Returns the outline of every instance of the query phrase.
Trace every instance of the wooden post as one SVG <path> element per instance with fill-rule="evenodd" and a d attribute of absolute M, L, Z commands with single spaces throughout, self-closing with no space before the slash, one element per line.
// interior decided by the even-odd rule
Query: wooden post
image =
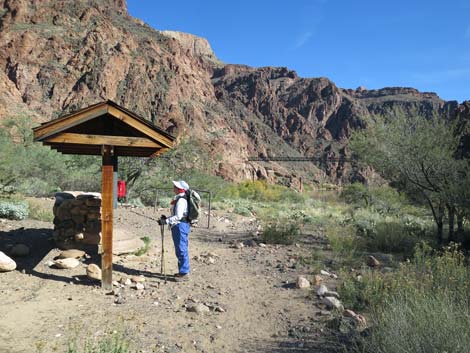
<path fill-rule="evenodd" d="M 113 160 L 114 150 L 113 146 L 107 145 L 103 145 L 102 148 L 102 289 L 107 290 L 112 290 L 112 263 L 113 223 L 113 168 L 114 162 Z"/>

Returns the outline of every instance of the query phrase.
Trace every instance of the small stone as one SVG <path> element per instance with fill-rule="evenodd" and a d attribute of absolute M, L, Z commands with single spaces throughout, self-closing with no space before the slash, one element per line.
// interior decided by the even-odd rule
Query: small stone
<path fill-rule="evenodd" d="M 357 314 L 354 317 L 354 318 L 359 325 L 363 326 L 367 326 L 367 322 L 365 317 L 363 315 Z"/>
<path fill-rule="evenodd" d="M 144 290 L 145 288 L 144 284 L 140 283 L 136 283 L 135 285 L 135 289 L 140 290 Z"/>
<path fill-rule="evenodd" d="M 327 308 L 335 308 L 339 310 L 344 311 L 344 308 L 342 304 L 337 298 L 333 297 L 326 297 L 323 299 L 323 303 L 326 304 Z"/>
<path fill-rule="evenodd" d="M 82 258 L 85 254 L 85 252 L 81 250 L 74 249 L 70 249 L 61 252 L 58 257 L 59 259 L 72 258 L 78 259 Z"/>
<path fill-rule="evenodd" d="M 115 305 L 116 304 L 123 304 L 125 303 L 125 299 L 123 297 L 120 296 L 118 297 L 114 300 Z"/>
<path fill-rule="evenodd" d="M 0 272 L 7 272 L 12 271 L 16 269 L 16 262 L 12 259 L 2 252 L 0 250 Z"/>
<path fill-rule="evenodd" d="M 366 260 L 366 263 L 368 266 L 373 268 L 378 267 L 380 266 L 380 262 L 374 257 L 375 256 L 369 255 Z"/>
<path fill-rule="evenodd" d="M 319 284 L 323 281 L 323 277 L 320 275 L 315 275 L 314 278 L 314 284 L 317 285 L 321 285 Z"/>
<path fill-rule="evenodd" d="M 78 266 L 80 263 L 77 259 L 73 258 L 66 258 L 64 259 L 59 259 L 54 261 L 54 265 L 58 268 L 63 269 L 72 269 Z"/>
<path fill-rule="evenodd" d="M 259 247 L 261 247 L 265 248 L 267 245 L 264 243 L 259 243 Z"/>
<path fill-rule="evenodd" d="M 324 270 L 321 270 L 320 273 L 321 275 L 330 276 L 330 273 Z"/>
<path fill-rule="evenodd" d="M 138 283 L 142 283 L 146 281 L 145 277 L 141 275 L 139 276 L 135 276 L 131 277 L 131 280 L 134 282 Z"/>
<path fill-rule="evenodd" d="M 343 313 L 344 316 L 349 317 L 355 317 L 357 314 L 353 311 L 349 309 L 346 309 Z"/>
<path fill-rule="evenodd" d="M 238 249 L 240 249 L 244 248 L 245 245 L 241 242 L 238 242 L 236 243 L 231 247 Z"/>
<path fill-rule="evenodd" d="M 305 289 L 310 287 L 310 283 L 305 277 L 301 276 L 300 275 L 297 279 L 296 283 L 296 287 L 300 289 Z"/>
<path fill-rule="evenodd" d="M 317 295 L 319 296 L 323 296 L 328 292 L 328 288 L 324 285 L 320 285 L 316 292 Z"/>
<path fill-rule="evenodd" d="M 86 269 L 86 274 L 88 278 L 95 280 L 101 280 L 102 278 L 102 272 L 98 265 L 94 264 L 89 264 Z"/>
<path fill-rule="evenodd" d="M 74 235 L 75 240 L 79 241 L 84 239 L 84 234 L 82 233 L 78 233 Z"/>
<path fill-rule="evenodd" d="M 331 291 L 327 290 L 329 291 L 325 292 L 324 296 L 327 297 L 334 297 L 338 299 L 340 298 L 339 294 L 338 293 L 334 291 Z"/>
<path fill-rule="evenodd" d="M 210 311 L 209 307 L 201 303 L 197 303 L 197 304 L 187 306 L 186 310 L 189 312 L 194 312 L 198 314 L 202 314 L 207 313 Z"/>

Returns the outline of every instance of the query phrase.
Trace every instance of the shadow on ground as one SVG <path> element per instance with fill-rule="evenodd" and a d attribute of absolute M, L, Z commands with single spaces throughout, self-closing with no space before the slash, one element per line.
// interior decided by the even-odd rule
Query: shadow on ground
<path fill-rule="evenodd" d="M 263 353 L 340 353 L 344 353 L 344 348 L 339 343 L 335 337 L 331 335 L 330 339 L 325 339 L 325 335 L 323 335 L 313 333 L 303 334 L 301 338 L 288 337 L 284 339 L 279 339 L 276 341 L 267 342 L 257 341 L 249 341 L 243 346 L 244 352 Z"/>

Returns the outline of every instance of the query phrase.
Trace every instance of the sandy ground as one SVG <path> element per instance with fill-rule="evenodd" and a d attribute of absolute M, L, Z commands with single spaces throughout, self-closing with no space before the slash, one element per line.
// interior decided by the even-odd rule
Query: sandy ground
<path fill-rule="evenodd" d="M 93 254 L 76 268 L 68 270 L 52 268 L 46 264 L 60 253 L 51 240 L 53 224 L 39 221 L 0 221 L 0 250 L 7 253 L 13 243 L 25 243 L 32 249 L 29 256 L 16 258 L 18 270 L 0 274 L 0 353 L 66 352 L 69 342 L 75 341 L 80 343 L 102 337 L 112 331 L 125 332 L 136 352 L 329 352 L 329 344 L 324 341 L 323 324 L 328 317 L 316 298 L 313 289 L 295 289 L 296 276 L 305 275 L 311 280 L 312 273 L 300 261 L 301 256 L 309 256 L 313 246 L 319 246 L 316 235 L 308 235 L 296 245 L 288 246 L 271 245 L 259 246 L 256 236 L 257 220 L 215 211 L 211 218 L 210 230 L 202 226 L 193 229 L 190 236 L 191 276 L 188 282 L 176 283 L 168 276 L 166 283 L 160 271 L 161 239 L 159 226 L 149 219 L 135 214 L 135 210 L 120 208 L 115 211 L 114 226 L 126 229 L 138 238 L 147 236 L 152 239 L 150 250 L 140 257 L 133 254 L 114 256 L 113 280 L 120 281 L 139 275 L 145 277 L 144 289 L 133 288 L 135 284 L 115 287 L 114 293 L 105 293 L 99 283 L 88 279 L 85 275 L 86 265 L 92 262 L 100 264 L 99 255 Z M 178 271 L 170 231 L 165 231 L 165 254 L 166 272 L 170 275 Z M 198 303 L 204 303 L 211 310 L 203 314 L 189 312 L 188 308 Z M 136 210 L 148 216 L 156 217 L 158 213 L 149 208 Z M 242 249 L 231 247 L 234 242 L 246 242 Z"/>

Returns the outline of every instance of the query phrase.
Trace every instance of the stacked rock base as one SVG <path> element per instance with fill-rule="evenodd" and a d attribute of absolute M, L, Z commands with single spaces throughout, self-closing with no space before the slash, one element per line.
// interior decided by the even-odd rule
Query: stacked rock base
<path fill-rule="evenodd" d="M 95 245 L 99 245 L 101 241 L 101 194 L 97 193 L 71 192 L 61 192 L 55 194 L 55 202 L 53 210 L 54 216 L 54 229 L 53 236 L 56 243 L 61 249 L 67 249 L 80 246 L 83 248 Z"/>

